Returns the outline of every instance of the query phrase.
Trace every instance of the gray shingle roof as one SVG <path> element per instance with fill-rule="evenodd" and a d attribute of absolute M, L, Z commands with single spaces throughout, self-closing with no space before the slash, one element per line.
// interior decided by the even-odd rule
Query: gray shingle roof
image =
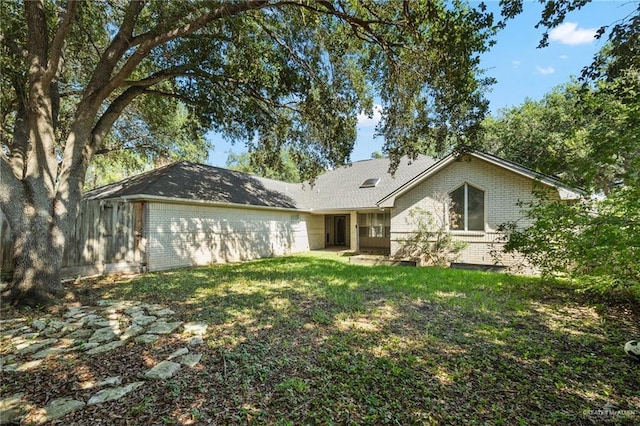
<path fill-rule="evenodd" d="M 85 199 L 103 199 L 127 197 L 131 198 L 158 197 L 166 197 L 185 200 L 203 201 L 267 207 L 288 208 L 298 208 L 297 202 L 288 193 L 287 187 L 298 185 L 253 176 L 243 173 L 206 165 L 181 161 L 105 186 L 92 190 L 85 194 Z"/>
<path fill-rule="evenodd" d="M 332 210 L 376 208 L 376 202 L 410 180 L 436 162 L 428 156 L 421 156 L 410 162 L 404 158 L 393 177 L 388 172 L 390 163 L 388 159 L 375 159 L 358 161 L 349 166 L 345 166 L 324 173 L 318 177 L 314 185 L 289 183 L 254 176 L 222 168 L 182 161 L 160 168 L 90 191 L 84 195 L 86 199 L 93 199 L 163 197 L 186 200 L 308 210 Z M 374 187 L 360 188 L 364 180 L 378 177 L 381 181 Z"/>
<path fill-rule="evenodd" d="M 349 166 L 345 166 L 324 173 L 318 177 L 313 188 L 305 184 L 300 194 L 296 194 L 298 199 L 305 205 L 314 210 L 355 209 L 376 208 L 378 201 L 434 164 L 436 160 L 430 157 L 422 155 L 412 161 L 403 158 L 394 176 L 388 173 L 390 162 L 387 158 L 358 161 Z M 359 188 L 365 180 L 379 177 L 380 181 L 375 187 Z"/>

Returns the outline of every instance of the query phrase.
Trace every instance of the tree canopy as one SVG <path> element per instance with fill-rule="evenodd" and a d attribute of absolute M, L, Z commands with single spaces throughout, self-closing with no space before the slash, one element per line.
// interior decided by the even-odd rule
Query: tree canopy
<path fill-rule="evenodd" d="M 0 45 L 3 67 L 0 83 L 1 119 L 0 123 L 1 155 L 0 207 L 10 224 L 14 244 L 14 280 L 8 294 L 11 299 L 34 304 L 59 289 L 59 267 L 70 225 L 75 219 L 88 168 L 100 154 L 130 162 L 177 157 L 201 158 L 205 151 L 204 131 L 214 130 L 232 139 L 244 141 L 250 152 L 258 152 L 262 165 L 278 165 L 281 151 L 289 152 L 304 179 L 313 177 L 327 167 L 347 163 L 355 140 L 357 114 L 371 111 L 373 96 L 381 98 L 384 109 L 381 131 L 386 136 L 386 148 L 396 161 L 404 154 L 412 155 L 451 136 L 464 143 L 473 140 L 487 105 L 481 93 L 490 81 L 480 78 L 479 55 L 488 49 L 499 24 L 483 6 L 471 7 L 463 0 L 426 2 L 351 0 L 347 1 L 251 0 L 233 2 L 205 0 L 88 2 L 55 0 L 0 2 Z"/>

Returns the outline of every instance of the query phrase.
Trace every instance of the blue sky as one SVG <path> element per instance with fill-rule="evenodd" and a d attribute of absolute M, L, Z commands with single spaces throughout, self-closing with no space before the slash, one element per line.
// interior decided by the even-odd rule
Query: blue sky
<path fill-rule="evenodd" d="M 482 67 L 488 76 L 496 78 L 497 82 L 487 95 L 492 113 L 496 113 L 502 108 L 519 105 L 527 99 L 539 99 L 557 85 L 568 82 L 572 76 L 578 76 L 582 68 L 590 62 L 593 56 L 604 44 L 606 36 L 597 41 L 592 37 L 600 26 L 612 24 L 628 15 L 637 7 L 637 0 L 593 0 L 581 10 L 570 13 L 563 24 L 550 34 L 549 46 L 543 49 L 536 49 L 544 30 L 534 28 L 541 16 L 542 6 L 536 1 L 525 1 L 523 13 L 508 23 L 507 27 L 496 36 L 497 44 L 482 57 Z M 378 119 L 375 115 L 373 119 L 361 116 L 358 127 L 358 137 L 351 159 L 355 161 L 370 158 L 373 151 L 380 151 L 383 141 L 381 137 L 373 138 L 374 130 Z M 227 156 L 230 151 L 238 153 L 247 150 L 242 143 L 231 144 L 216 135 L 211 137 L 214 147 L 209 153 L 208 164 L 225 167 Z M 498 1 L 485 1 L 490 10 L 499 11 Z M 473 5 L 480 1 L 472 1 Z"/>

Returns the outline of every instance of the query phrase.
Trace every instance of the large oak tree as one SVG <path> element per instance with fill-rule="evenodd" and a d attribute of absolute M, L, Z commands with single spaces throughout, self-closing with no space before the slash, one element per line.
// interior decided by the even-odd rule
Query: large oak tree
<path fill-rule="evenodd" d="M 45 302 L 60 292 L 60 266 L 68 234 L 75 220 L 88 167 L 96 155 L 130 149 L 161 154 L 184 148 L 186 156 L 203 149 L 202 133 L 209 128 L 246 143 L 250 151 L 260 151 L 264 163 L 276 163 L 283 148 L 292 154 L 303 178 L 311 178 L 326 166 L 347 163 L 354 142 L 357 113 L 371 110 L 374 95 L 383 100 L 384 116 L 380 130 L 386 136 L 386 148 L 394 159 L 435 146 L 453 135 L 463 144 L 472 140 L 487 106 L 481 94 L 486 81 L 479 78 L 478 55 L 487 49 L 496 26 L 491 15 L 464 2 L 343 0 L 329 1 L 281 0 L 212 1 L 208 0 L 140 1 L 75 1 L 37 0 L 0 3 L 0 44 L 2 53 L 0 187 L 0 206 L 10 225 L 14 244 L 14 277 L 5 296 L 14 302 L 34 305 Z M 176 144 L 162 129 L 176 131 Z M 179 124 L 166 127 L 163 120 L 178 120 Z M 135 136 L 147 132 L 151 137 Z"/>

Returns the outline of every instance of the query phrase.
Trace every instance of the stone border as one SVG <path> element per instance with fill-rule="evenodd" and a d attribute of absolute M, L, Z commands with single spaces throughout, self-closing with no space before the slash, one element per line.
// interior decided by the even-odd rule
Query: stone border
<path fill-rule="evenodd" d="M 120 376 L 109 377 L 97 383 L 86 383 L 85 389 L 97 388 L 97 392 L 86 401 L 63 397 L 53 400 L 45 407 L 36 407 L 25 400 L 23 392 L 0 399 L 0 424 L 16 422 L 28 417 L 28 422 L 41 423 L 57 419 L 88 406 L 119 399 L 143 385 L 146 380 L 166 380 L 178 373 L 182 367 L 195 368 L 200 362 L 203 355 L 189 351 L 203 342 L 208 326 L 203 323 L 186 323 L 171 320 L 175 312 L 163 306 L 132 301 L 120 301 L 100 300 L 97 307 L 86 306 L 69 307 L 60 320 L 52 315 L 29 321 L 25 318 L 8 319 L 0 321 L 0 340 L 5 354 L 0 357 L 0 368 L 2 372 L 23 372 L 37 368 L 48 357 L 71 352 L 82 352 L 88 355 L 106 353 L 122 346 L 130 340 L 141 344 L 155 343 L 161 336 L 179 334 L 187 340 L 187 346 L 180 348 L 143 374 L 144 380 L 123 385 Z M 15 355 L 28 358 L 23 362 L 15 362 Z"/>

